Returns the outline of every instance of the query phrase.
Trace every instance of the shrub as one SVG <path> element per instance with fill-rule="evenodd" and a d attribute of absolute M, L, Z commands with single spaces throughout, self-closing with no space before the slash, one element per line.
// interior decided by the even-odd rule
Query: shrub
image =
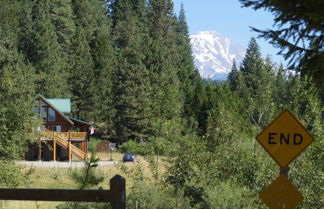
<path fill-rule="evenodd" d="M 171 187 L 169 188 L 162 188 L 157 184 L 151 182 L 143 181 L 137 181 L 132 188 L 131 192 L 127 198 L 127 208 L 151 209 L 173 209 L 175 208 L 180 209 L 184 209 L 191 208 L 189 205 L 189 201 L 176 193 L 174 191 Z"/>
<path fill-rule="evenodd" d="M 209 206 L 209 208 L 225 209 L 234 208 L 252 208 L 251 206 L 253 203 L 250 198 L 248 198 L 244 195 L 249 192 L 247 188 L 241 187 L 236 186 L 233 184 L 226 182 L 225 183 L 221 182 L 220 184 L 211 188 L 207 188 L 205 194 L 203 198 L 205 201 Z"/>
<path fill-rule="evenodd" d="M 119 146 L 119 150 L 122 152 L 127 153 L 132 153 L 136 154 L 145 155 L 153 154 L 154 152 L 154 148 L 148 143 L 138 143 L 132 140 L 131 140 L 127 142 L 126 142 Z"/>

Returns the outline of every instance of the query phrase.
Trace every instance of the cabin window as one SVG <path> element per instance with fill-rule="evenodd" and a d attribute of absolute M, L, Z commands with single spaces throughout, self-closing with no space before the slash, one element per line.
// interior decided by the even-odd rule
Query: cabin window
<path fill-rule="evenodd" d="M 47 108 L 46 107 L 42 107 L 40 110 L 40 114 L 43 119 L 43 120 L 47 120 Z"/>
<path fill-rule="evenodd" d="M 61 125 L 53 125 L 52 127 L 52 131 L 59 132 L 61 132 Z"/>
<path fill-rule="evenodd" d="M 38 101 L 40 101 L 40 105 L 43 106 L 47 106 L 47 105 L 44 101 L 40 100 Z"/>
<path fill-rule="evenodd" d="M 55 112 L 52 108 L 48 108 L 48 121 L 55 121 L 56 120 L 55 116 Z"/>

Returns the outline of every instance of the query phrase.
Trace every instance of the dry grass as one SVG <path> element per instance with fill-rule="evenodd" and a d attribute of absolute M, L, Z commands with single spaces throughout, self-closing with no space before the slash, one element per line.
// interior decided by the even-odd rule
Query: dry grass
<path fill-rule="evenodd" d="M 96 188 L 101 187 L 104 189 L 109 189 L 109 186 L 108 186 L 110 178 L 117 174 L 124 176 L 126 180 L 126 192 L 130 191 L 130 189 L 133 184 L 133 178 L 139 170 L 146 178 L 152 179 L 152 172 L 149 163 L 141 156 L 137 156 L 137 159 L 135 163 L 122 163 L 121 161 L 123 154 L 121 153 L 112 153 L 112 160 L 120 163 L 113 165 L 101 166 L 96 169 L 96 172 L 100 175 L 104 176 L 104 181 Z M 29 179 L 29 183 L 21 187 L 29 188 L 66 189 L 73 189 L 77 188 L 77 184 L 72 180 L 71 175 L 74 169 L 66 168 L 60 168 L 58 167 L 52 168 L 24 167 L 25 172 L 32 171 Z M 53 202 L 31 201 L 0 201 L 0 209 L 55 209 L 60 202 Z M 98 157 L 102 160 L 106 161 L 110 159 L 110 153 L 97 153 L 97 157 Z M 159 172 L 162 173 L 165 169 L 165 164 L 160 160 L 159 167 Z"/>

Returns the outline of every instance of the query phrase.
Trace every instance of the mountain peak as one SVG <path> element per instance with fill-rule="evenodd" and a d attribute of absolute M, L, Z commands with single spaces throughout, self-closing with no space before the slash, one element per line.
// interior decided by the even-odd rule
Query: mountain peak
<path fill-rule="evenodd" d="M 231 41 L 216 31 L 201 31 L 196 34 L 190 36 L 193 53 L 195 64 L 203 78 L 210 78 L 214 80 L 224 80 L 227 76 L 231 69 L 234 58 L 238 64 L 242 61 L 245 53 L 245 49 L 241 46 Z"/>

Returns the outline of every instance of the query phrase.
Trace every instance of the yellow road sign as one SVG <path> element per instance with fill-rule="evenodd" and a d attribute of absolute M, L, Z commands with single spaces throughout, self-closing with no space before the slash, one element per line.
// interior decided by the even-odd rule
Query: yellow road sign
<path fill-rule="evenodd" d="M 280 175 L 279 177 L 268 186 L 260 193 L 260 197 L 267 206 L 271 209 L 291 209 L 295 208 L 297 204 L 301 201 L 302 201 L 303 197 L 300 193 L 295 187 L 288 179 L 285 175 Z"/>
<path fill-rule="evenodd" d="M 308 145 L 312 143 L 314 139 L 311 135 L 303 126 L 294 115 L 287 110 L 285 110 L 269 125 L 255 138 L 264 148 L 270 155 L 278 164 L 281 168 L 285 167 L 301 153 Z"/>

